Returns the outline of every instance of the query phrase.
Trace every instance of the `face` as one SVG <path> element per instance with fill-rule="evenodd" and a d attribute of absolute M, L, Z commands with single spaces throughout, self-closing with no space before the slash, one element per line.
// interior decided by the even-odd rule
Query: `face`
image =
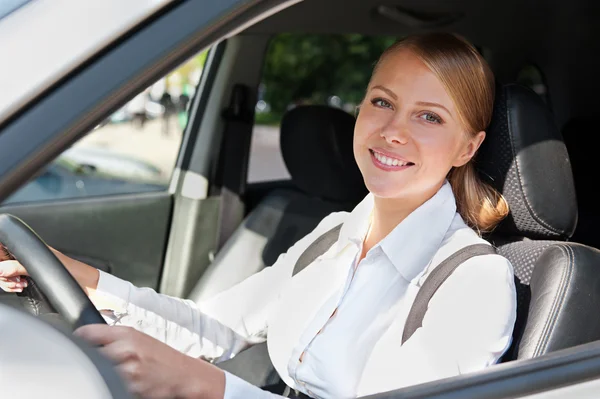
<path fill-rule="evenodd" d="M 485 137 L 485 133 L 468 134 L 462 124 L 455 105 L 439 80 L 420 59 L 409 50 L 402 49 L 387 56 L 380 64 L 371 80 L 357 118 L 354 135 L 354 155 L 369 190 L 375 197 L 404 199 L 421 198 L 423 202 L 432 196 L 441 186 L 452 167 L 462 166 L 470 160 Z"/>

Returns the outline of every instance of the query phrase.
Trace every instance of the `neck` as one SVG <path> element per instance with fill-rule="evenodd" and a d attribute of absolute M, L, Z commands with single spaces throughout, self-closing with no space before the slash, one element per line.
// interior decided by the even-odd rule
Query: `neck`
<path fill-rule="evenodd" d="M 409 215 L 420 206 L 434 195 L 439 189 L 439 187 L 431 193 L 427 193 L 424 195 L 400 198 L 386 198 L 374 197 L 374 204 L 371 225 L 364 244 L 365 250 L 365 254 L 371 248 L 386 237 L 389 233 Z"/>

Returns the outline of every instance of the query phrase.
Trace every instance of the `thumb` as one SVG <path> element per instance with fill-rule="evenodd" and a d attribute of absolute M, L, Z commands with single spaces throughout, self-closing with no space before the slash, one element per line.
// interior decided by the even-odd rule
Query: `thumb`
<path fill-rule="evenodd" d="M 6 278 L 13 277 L 21 275 L 28 275 L 25 269 L 18 261 L 12 260 L 9 260 L 0 262 L 0 277 L 4 277 Z"/>

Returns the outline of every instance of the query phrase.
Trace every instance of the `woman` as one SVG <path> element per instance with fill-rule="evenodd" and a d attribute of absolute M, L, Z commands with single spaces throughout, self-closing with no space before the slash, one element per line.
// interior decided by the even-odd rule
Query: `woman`
<path fill-rule="evenodd" d="M 487 64 L 470 44 L 451 34 L 431 34 L 408 37 L 386 50 L 377 63 L 357 117 L 354 138 L 354 155 L 370 193 L 351 213 L 336 213 L 326 217 L 312 233 L 298 242 L 273 265 L 223 293 L 198 309 L 193 303 L 169 297 L 135 286 L 55 252 L 99 309 L 113 310 L 116 327 L 95 325 L 82 327 L 76 333 L 91 343 L 102 345 L 101 351 L 116 362 L 131 390 L 148 397 L 267 398 L 275 396 L 243 381 L 198 358 L 216 361 L 228 359 L 248 346 L 267 340 L 271 361 L 286 384 L 313 398 L 350 398 L 482 369 L 496 362 L 509 346 L 516 313 L 516 298 L 511 263 L 496 254 L 469 258 L 448 278 L 430 302 L 423 324 L 403 345 L 400 341 L 407 314 L 419 289 L 432 270 L 451 254 L 471 244 L 486 243 L 476 232 L 491 230 L 509 211 L 503 197 L 478 179 L 471 160 L 485 137 L 485 130 L 491 119 L 494 94 L 494 78 Z M 343 222 L 338 242 L 300 273 L 291 278 L 295 261 L 317 237 Z M 5 290 L 18 291 L 26 284 L 16 279 L 27 272 L 16 262 L 0 262 L 0 275 Z"/>

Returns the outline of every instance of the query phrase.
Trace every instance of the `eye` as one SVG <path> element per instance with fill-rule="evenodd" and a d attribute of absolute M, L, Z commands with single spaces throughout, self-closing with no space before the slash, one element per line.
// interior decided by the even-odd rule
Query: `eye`
<path fill-rule="evenodd" d="M 371 102 L 374 106 L 382 108 L 387 108 L 391 109 L 392 107 L 392 105 L 386 100 L 382 98 L 376 98 L 372 100 L 371 101 Z"/>
<path fill-rule="evenodd" d="M 419 117 L 427 122 L 432 123 L 440 124 L 444 123 L 440 116 L 432 112 L 426 112 L 422 114 Z"/>

